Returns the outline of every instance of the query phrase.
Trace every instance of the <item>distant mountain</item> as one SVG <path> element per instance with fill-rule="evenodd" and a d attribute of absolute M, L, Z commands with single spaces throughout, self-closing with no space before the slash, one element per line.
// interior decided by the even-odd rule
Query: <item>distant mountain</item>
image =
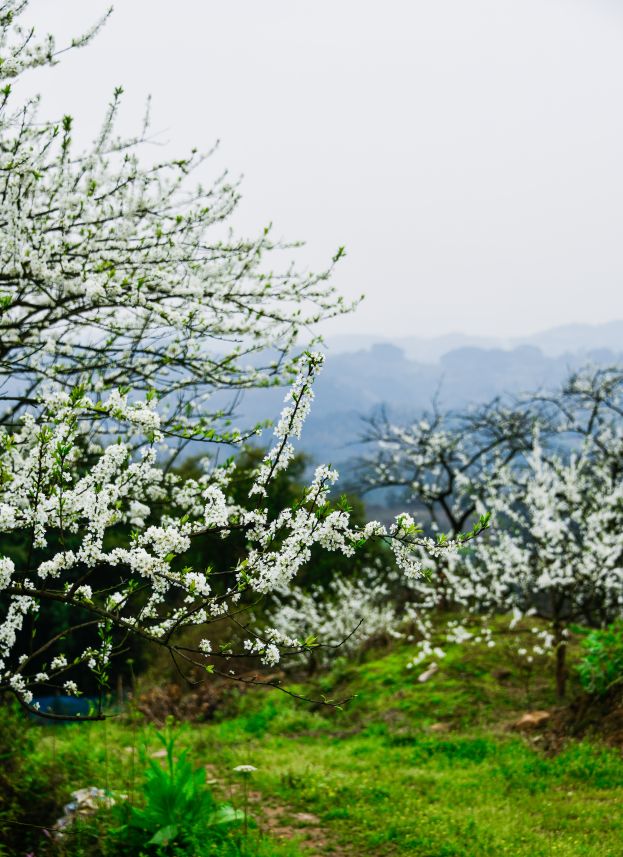
<path fill-rule="evenodd" d="M 482 348 L 505 348 L 509 344 L 501 339 L 472 336 L 460 333 L 451 333 L 442 336 L 431 338 L 407 337 L 400 337 L 390 340 L 377 335 L 370 335 L 360 334 L 337 336 L 327 339 L 327 347 L 329 356 L 341 353 L 358 351 L 370 348 L 378 344 L 390 344 L 401 349 L 408 358 L 425 363 L 436 363 L 444 354 L 462 347 L 472 346 Z"/>
<path fill-rule="evenodd" d="M 599 325 L 577 324 L 571 324 L 558 327 L 534 335 L 523 341 L 539 348 L 548 356 L 555 356 L 567 353 L 579 354 L 604 349 L 617 353 L 623 352 L 623 321 L 619 320 Z"/>
<path fill-rule="evenodd" d="M 470 336 L 460 333 L 453 333 L 433 338 L 405 337 L 390 340 L 381 336 L 361 334 L 336 336 L 328 339 L 327 343 L 329 354 L 358 351 L 369 348 L 375 344 L 388 342 L 402 349 L 408 358 L 425 363 L 436 363 L 447 353 L 465 347 L 511 350 L 523 345 L 531 345 L 540 349 L 545 356 L 558 357 L 567 353 L 574 354 L 606 349 L 616 353 L 623 351 L 623 319 L 598 325 L 582 324 L 569 324 L 546 330 L 536 334 L 522 337 L 504 338 Z"/>
<path fill-rule="evenodd" d="M 443 351 L 453 337 L 428 340 L 431 355 L 427 361 L 414 359 L 406 349 L 394 343 L 374 343 L 341 353 L 335 346 L 329 348 L 325 367 L 317 383 L 314 406 L 305 426 L 300 447 L 310 453 L 316 461 L 342 465 L 363 449 L 358 442 L 365 428 L 364 419 L 384 405 L 395 420 L 408 420 L 429 409 L 434 398 L 441 408 L 459 408 L 486 401 L 498 395 L 518 393 L 556 386 L 572 371 L 591 362 L 598 365 L 623 364 L 623 321 L 606 325 L 568 325 L 529 338 L 526 342 L 505 348 L 475 345 L 469 337 L 455 337 L 462 345 Z M 246 424 L 278 416 L 282 406 L 283 390 L 271 389 L 246 393 L 240 411 L 241 422 Z M 410 340 L 412 350 L 421 348 L 427 340 Z M 269 443 L 269 433 L 262 442 Z M 366 340 L 357 337 L 358 344 Z"/>

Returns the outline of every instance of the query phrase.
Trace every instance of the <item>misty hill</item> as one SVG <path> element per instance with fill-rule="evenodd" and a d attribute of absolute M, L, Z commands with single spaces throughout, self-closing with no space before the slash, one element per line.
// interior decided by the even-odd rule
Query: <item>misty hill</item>
<path fill-rule="evenodd" d="M 411 359 L 426 363 L 437 363 L 444 354 L 465 347 L 475 347 L 481 349 L 494 349 L 511 350 L 524 345 L 531 345 L 540 349 L 545 356 L 556 357 L 569 353 L 573 355 L 603 349 L 617 353 L 623 351 L 623 319 L 598 325 L 582 324 L 568 324 L 527 336 L 510 338 L 482 337 L 456 333 L 431 338 L 407 337 L 392 339 L 390 343 L 400 348 Z M 328 341 L 329 354 L 359 351 L 386 341 L 378 335 L 357 334 L 331 337 Z"/>
<path fill-rule="evenodd" d="M 364 418 L 384 405 L 393 418 L 408 420 L 429 409 L 434 398 L 442 409 L 453 409 L 489 400 L 497 395 L 519 393 L 555 386 L 572 371 L 588 364 L 605 365 L 623 362 L 623 321 L 600 326 L 570 325 L 531 337 L 540 344 L 518 344 L 511 348 L 477 346 L 465 343 L 439 354 L 440 340 L 431 340 L 431 357 L 426 361 L 413 359 L 404 347 L 389 343 L 378 343 L 339 353 L 334 345 L 328 352 L 325 368 L 317 383 L 315 403 L 304 429 L 301 446 L 317 460 L 341 465 L 362 448 L 356 444 L 365 429 Z M 283 398 L 283 390 L 273 389 L 245 394 L 240 413 L 245 423 L 278 416 Z M 426 340 L 410 340 L 412 350 L 419 341 L 418 349 Z M 270 435 L 266 433 L 262 442 L 268 442 Z M 444 337 L 446 345 L 452 337 Z"/>

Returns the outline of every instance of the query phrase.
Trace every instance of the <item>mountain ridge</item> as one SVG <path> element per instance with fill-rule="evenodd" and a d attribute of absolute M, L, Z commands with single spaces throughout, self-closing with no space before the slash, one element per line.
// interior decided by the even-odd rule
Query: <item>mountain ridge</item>
<path fill-rule="evenodd" d="M 591 363 L 597 366 L 623 364 L 623 320 L 602 325 L 566 325 L 536 334 L 510 347 L 499 347 L 500 340 L 458 336 L 459 345 L 446 351 L 438 347 L 441 339 L 447 347 L 448 336 L 429 340 L 410 339 L 411 345 L 437 343 L 437 353 L 432 346 L 427 360 L 414 358 L 403 346 L 404 339 L 369 341 L 364 334 L 351 340 L 359 347 L 342 351 L 328 343 L 326 364 L 315 386 L 315 402 L 304 428 L 299 448 L 310 454 L 315 461 L 343 465 L 365 449 L 360 440 L 365 431 L 365 420 L 384 406 L 393 420 L 408 422 L 431 408 L 433 401 L 441 409 L 459 409 L 486 402 L 497 396 L 510 395 L 556 387 L 571 373 Z M 255 423 L 267 418 L 277 419 L 282 407 L 283 389 L 248 392 L 244 397 L 240 411 L 241 424 Z M 270 442 L 267 432 L 260 443 Z"/>
<path fill-rule="evenodd" d="M 598 324 L 572 323 L 561 325 L 519 337 L 489 337 L 453 332 L 434 337 L 388 337 L 376 334 L 341 334 L 327 337 L 326 342 L 329 355 L 364 350 L 378 344 L 389 344 L 402 349 L 411 360 L 437 363 L 443 355 L 463 347 L 474 347 L 484 349 L 512 350 L 523 345 L 532 345 L 539 348 L 546 356 L 557 357 L 567 353 L 575 354 L 605 348 L 614 352 L 623 351 L 623 319 Z"/>

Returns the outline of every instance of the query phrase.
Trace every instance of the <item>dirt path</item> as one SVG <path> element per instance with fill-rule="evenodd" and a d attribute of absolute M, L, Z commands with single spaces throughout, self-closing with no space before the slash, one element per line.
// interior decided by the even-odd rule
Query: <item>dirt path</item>
<path fill-rule="evenodd" d="M 277 803 L 274 799 L 268 798 L 260 791 L 250 790 L 248 795 L 250 814 L 257 823 L 263 833 L 275 840 L 296 840 L 302 849 L 308 852 L 308 857 L 353 857 L 353 852 L 344 850 L 343 846 L 334 841 L 320 818 L 312 813 L 298 811 L 287 805 Z M 241 785 L 228 782 L 218 775 L 218 769 L 212 765 L 206 765 L 208 784 L 216 786 L 229 798 L 240 806 Z"/>

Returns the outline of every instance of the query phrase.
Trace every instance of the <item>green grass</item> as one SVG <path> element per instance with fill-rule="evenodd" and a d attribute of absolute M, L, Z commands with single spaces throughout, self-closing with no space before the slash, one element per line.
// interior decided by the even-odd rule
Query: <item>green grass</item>
<path fill-rule="evenodd" d="M 336 841 L 348 847 L 350 854 L 486 855 L 618 854 L 623 835 L 623 823 L 615 803 L 623 798 L 620 765 L 614 755 L 582 744 L 569 755 L 546 761 L 517 739 L 495 741 L 476 736 L 425 740 L 395 747 L 387 737 L 378 735 L 327 741 L 271 738 L 248 746 L 248 753 L 259 766 L 258 785 L 266 794 L 276 795 L 294 807 L 318 814 L 335 832 Z M 234 747 L 230 748 L 234 758 L 240 752 Z"/>
<path fill-rule="evenodd" d="M 451 649 L 436 676 L 424 685 L 417 682 L 417 672 L 404 669 L 413 649 L 401 645 L 388 653 L 369 653 L 363 664 L 338 664 L 333 673 L 304 686 L 309 693 L 358 694 L 342 712 L 297 703 L 277 692 L 257 692 L 241 698 L 236 715 L 185 730 L 180 742 L 190 747 L 195 763 L 209 765 L 208 776 L 216 781 L 213 787 L 225 797 L 239 800 L 234 767 L 245 762 L 257 766 L 252 788 L 262 793 L 253 810 L 261 828 L 263 806 L 282 807 L 284 823 L 297 830 L 296 813 L 312 813 L 324 839 L 311 853 L 300 846 L 264 842 L 262 854 L 409 855 L 444 857 L 587 855 L 606 857 L 623 854 L 623 764 L 620 751 L 603 746 L 598 739 L 566 742 L 559 754 L 545 755 L 535 737 L 522 737 L 507 727 L 521 711 L 554 705 L 551 675 L 543 673 L 527 688 L 522 668 L 511 663 L 502 646 L 492 650 L 476 647 Z M 57 764 L 71 773 L 73 787 L 93 785 L 130 789 L 132 731 L 126 724 L 112 723 L 74 726 L 47 732 L 37 751 L 43 762 L 54 752 Z M 153 731 L 140 731 L 156 750 Z M 430 725 L 441 722 L 445 731 L 431 732 Z"/>

